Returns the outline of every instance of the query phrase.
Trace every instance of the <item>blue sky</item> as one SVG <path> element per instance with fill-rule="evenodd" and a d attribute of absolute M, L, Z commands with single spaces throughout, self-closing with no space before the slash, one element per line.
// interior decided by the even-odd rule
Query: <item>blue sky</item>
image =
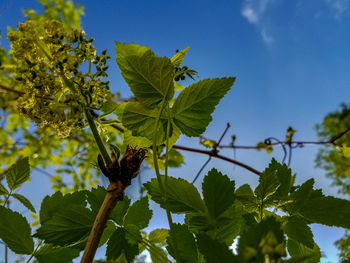
<path fill-rule="evenodd" d="M 115 62 L 115 54 L 114 41 L 131 42 L 148 46 L 157 54 L 163 56 L 172 56 L 176 50 L 191 46 L 183 64 L 198 70 L 200 79 L 213 77 L 236 76 L 237 80 L 233 88 L 221 102 L 213 115 L 214 120 L 203 135 L 215 139 L 219 137 L 227 122 L 231 123 L 229 134 L 237 135 L 237 144 L 253 145 L 269 136 L 277 137 L 283 139 L 287 127 L 292 126 L 297 130 L 296 139 L 305 140 L 317 140 L 314 127 L 328 112 L 336 110 L 341 102 L 348 102 L 350 81 L 350 39 L 349 35 L 350 21 L 350 0 L 205 0 L 197 1 L 191 0 L 165 1 L 153 0 L 143 1 L 139 0 L 95 1 L 74 1 L 84 6 L 86 14 L 82 19 L 82 25 L 88 36 L 96 37 L 95 44 L 98 50 L 108 49 L 112 58 L 109 71 L 112 90 L 121 92 L 123 96 L 128 97 L 130 92 L 122 78 Z M 331 187 L 331 181 L 324 176 L 324 171 L 315 168 L 314 161 L 317 150 L 316 145 L 294 150 L 291 168 L 297 175 L 297 183 L 303 182 L 311 177 L 315 178 L 316 186 L 323 189 L 324 193 L 331 195 L 337 195 L 337 189 Z M 15 27 L 19 21 L 23 21 L 22 10 L 31 7 L 40 11 L 40 6 L 35 0 L 2 0 L 0 4 L 0 28 L 3 35 L 2 45 L 6 46 L 5 36 L 6 26 Z M 316 240 L 325 255 L 321 262 L 338 262 L 333 242 L 342 236 L 343 229 L 312 225 Z M 236 181 L 236 185 L 248 183 L 255 187 L 258 179 L 254 174 L 219 160 L 215 160 L 210 163 L 205 171 L 215 166 Z M 272 158 L 282 160 L 282 150 L 276 149 L 270 156 L 263 152 L 247 151 L 236 151 L 237 160 L 244 162 L 262 171 Z M 207 157 L 184 152 L 186 165 L 179 169 L 171 169 L 171 175 L 192 179 Z M 42 175 L 38 175 L 20 191 L 31 195 L 35 186 L 36 207 L 39 208 L 40 201 L 49 191 L 49 182 L 45 182 Z M 152 219 L 152 225 L 158 227 L 166 227 L 165 217 L 158 211 L 157 216 Z M 181 137 L 178 144 L 199 147 L 197 139 Z M 144 171 L 141 180 L 146 181 L 153 175 L 153 171 Z M 233 151 L 226 150 L 221 153 L 233 157 Z M 229 143 L 229 135 L 223 143 Z M 196 183 L 200 189 L 201 179 Z M 152 208 L 158 210 L 154 204 Z"/>

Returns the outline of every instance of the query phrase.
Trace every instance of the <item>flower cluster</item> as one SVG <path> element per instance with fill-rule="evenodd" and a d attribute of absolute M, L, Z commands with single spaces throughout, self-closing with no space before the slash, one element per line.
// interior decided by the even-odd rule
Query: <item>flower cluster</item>
<path fill-rule="evenodd" d="M 87 39 L 83 30 L 65 31 L 62 23 L 55 20 L 48 20 L 41 26 L 30 20 L 24 23 L 19 23 L 17 31 L 10 30 L 7 37 L 11 43 L 11 53 L 16 63 L 16 79 L 24 94 L 18 101 L 17 106 L 20 112 L 41 126 L 49 126 L 55 129 L 58 135 L 65 137 L 69 136 L 73 129 L 85 127 L 85 121 L 83 113 L 84 108 L 99 109 L 105 101 L 109 98 L 110 94 L 108 85 L 110 81 L 103 81 L 103 77 L 107 77 L 107 69 L 106 62 L 110 57 L 106 55 L 105 49 L 100 56 L 96 54 L 96 48 L 92 45 L 93 39 Z M 96 70 L 91 70 L 94 64 Z M 86 69 L 84 74 L 82 68 Z"/>

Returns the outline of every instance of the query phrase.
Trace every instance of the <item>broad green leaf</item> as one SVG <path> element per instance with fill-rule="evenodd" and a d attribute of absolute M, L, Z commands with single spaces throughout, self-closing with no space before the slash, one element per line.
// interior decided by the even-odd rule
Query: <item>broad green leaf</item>
<path fill-rule="evenodd" d="M 139 244 L 141 241 L 142 243 L 142 236 L 141 232 L 140 227 L 137 226 L 133 224 L 125 224 L 123 227 L 123 228 L 125 231 L 125 236 L 127 240 L 128 240 L 130 244 Z"/>
<path fill-rule="evenodd" d="M 286 206 L 287 207 L 287 211 L 291 214 L 293 214 L 296 212 L 305 204 L 306 200 L 309 200 L 310 197 L 313 192 L 314 178 L 310 179 L 304 183 L 293 193 L 290 196 L 293 201 L 293 203 Z"/>
<path fill-rule="evenodd" d="M 245 185 L 240 186 L 235 193 L 236 197 L 243 205 L 247 212 L 256 212 L 258 208 L 258 202 L 252 190 L 248 184 L 243 184 Z"/>
<path fill-rule="evenodd" d="M 34 213 L 36 213 L 35 209 L 31 203 L 27 198 L 22 195 L 18 194 L 12 194 L 11 196 L 18 200 L 20 202 L 27 208 Z"/>
<path fill-rule="evenodd" d="M 285 218 L 286 222 L 283 225 L 283 229 L 284 231 L 287 235 L 289 239 L 292 239 L 297 242 L 302 244 L 311 249 L 313 248 L 314 244 L 313 234 L 310 228 L 302 218 L 294 216 L 290 217 Z"/>
<path fill-rule="evenodd" d="M 87 237 L 91 230 L 92 224 L 93 226 L 94 217 L 91 210 L 79 205 L 70 204 L 70 205 L 63 208 L 60 208 L 58 212 L 53 215 L 52 219 L 45 221 L 40 227 L 37 231 L 34 236 L 39 238 L 43 240 L 48 243 L 61 246 L 70 245 L 80 241 Z"/>
<path fill-rule="evenodd" d="M 305 256 L 306 258 L 301 262 L 306 263 L 319 263 L 321 258 L 321 253 L 320 249 L 315 242 L 314 247 L 311 249 L 298 242 L 293 240 L 294 239 L 288 239 L 287 244 L 288 251 L 290 255 L 292 258 L 297 257 Z"/>
<path fill-rule="evenodd" d="M 300 210 L 299 208 L 299 213 L 313 223 L 317 223 L 326 225 L 331 226 L 343 227 L 349 229 L 350 229 L 350 201 L 329 196 L 324 197 L 316 198 L 306 201 L 304 206 Z"/>
<path fill-rule="evenodd" d="M 129 208 L 131 200 L 125 195 L 123 200 L 122 201 L 118 201 L 116 207 L 112 210 L 110 218 L 114 221 L 119 225 L 122 226 L 124 223 L 124 218 L 126 213 Z"/>
<path fill-rule="evenodd" d="M 34 248 L 34 244 L 33 239 L 31 236 L 31 230 L 30 226 L 25 217 L 20 214 L 2 206 L 0 206 L 0 238 L 8 247 L 10 249 L 15 253 L 20 254 L 25 254 L 29 255 L 33 252 Z"/>
<path fill-rule="evenodd" d="M 132 205 L 128 210 L 125 216 L 124 220 L 124 224 L 126 225 L 131 224 L 135 225 L 140 229 L 142 229 L 148 226 L 149 222 L 152 217 L 153 212 L 149 208 L 148 198 L 147 197 L 143 197 L 132 204 Z"/>
<path fill-rule="evenodd" d="M 206 262 L 215 263 L 219 263 L 228 262 L 233 263 L 240 262 L 234 255 L 233 253 L 227 245 L 216 240 L 204 234 L 200 234 L 197 239 L 199 251 L 203 254 L 206 261 Z"/>
<path fill-rule="evenodd" d="M 263 171 L 259 177 L 259 184 L 256 188 L 254 192 L 255 192 L 255 194 L 259 200 L 263 200 L 271 195 L 275 193 L 280 186 L 281 184 L 277 175 L 277 169 L 273 169 L 271 164 L 268 168 Z"/>
<path fill-rule="evenodd" d="M 170 228 L 169 234 L 167 238 L 167 250 L 172 257 L 176 259 L 177 262 L 185 263 L 186 262 L 190 263 L 194 263 L 198 262 L 198 252 L 196 244 L 194 237 L 186 225 L 176 224 L 172 224 Z"/>
<path fill-rule="evenodd" d="M 169 100 L 173 97 L 174 91 L 173 80 L 175 72 L 175 69 L 170 60 L 165 57 L 157 57 L 152 51 L 145 47 L 143 47 L 133 44 L 122 44 L 116 41 L 117 63 L 124 79 L 139 102 L 148 107 L 152 107 L 158 104 L 165 98 Z"/>
<path fill-rule="evenodd" d="M 106 101 L 102 106 L 100 110 L 104 113 L 99 116 L 99 119 L 101 119 L 113 113 L 113 112 L 117 109 L 118 105 L 119 104 L 114 101 L 110 99 Z"/>
<path fill-rule="evenodd" d="M 108 220 L 105 228 L 104 229 L 102 236 L 99 243 L 99 247 L 105 244 L 116 229 L 116 227 L 114 223 L 110 220 Z M 84 242 L 84 246 L 85 248 L 85 244 Z M 87 242 L 87 237 L 86 240 Z"/>
<path fill-rule="evenodd" d="M 180 67 L 186 54 L 189 49 L 189 47 L 186 47 L 186 48 L 176 53 L 171 59 L 171 61 L 175 68 L 176 67 Z"/>
<path fill-rule="evenodd" d="M 173 148 L 168 152 L 168 167 L 180 167 L 184 162 L 184 157 L 180 152 Z"/>
<path fill-rule="evenodd" d="M 90 205 L 90 207 L 94 216 L 96 216 L 103 202 L 107 192 L 105 188 L 101 186 L 96 187 L 98 188 L 94 188 L 89 191 L 85 192 L 87 193 L 87 200 Z"/>
<path fill-rule="evenodd" d="M 168 235 L 169 230 L 167 229 L 156 229 L 152 231 L 151 231 L 148 237 L 149 241 L 153 243 L 157 243 L 164 244 Z"/>
<path fill-rule="evenodd" d="M 213 168 L 211 171 L 209 171 L 207 176 L 205 176 L 202 185 L 202 191 L 205 203 L 212 218 L 216 218 L 221 214 L 233 204 L 235 198 L 234 193 L 235 189 L 235 185 L 234 181 L 232 181 L 225 175 Z"/>
<path fill-rule="evenodd" d="M 165 186 L 167 193 L 167 203 L 165 203 L 162 193 L 160 192 L 159 185 L 157 179 L 150 179 L 152 180 L 144 185 L 150 195 L 152 200 L 159 204 L 163 208 L 168 208 L 171 212 L 178 213 L 182 213 L 200 211 L 205 211 L 205 206 L 203 201 L 200 196 L 200 195 L 194 185 L 181 178 L 168 177 L 167 181 L 167 185 Z M 164 177 L 162 180 L 164 181 Z"/>
<path fill-rule="evenodd" d="M 16 189 L 20 186 L 26 181 L 29 180 L 29 174 L 30 170 L 29 163 L 29 159 L 30 158 L 26 157 L 24 158 L 19 160 L 14 164 L 10 167 L 6 174 L 6 178 L 9 189 L 12 191 Z"/>
<path fill-rule="evenodd" d="M 73 205 L 86 206 L 86 196 L 85 191 L 80 191 L 70 194 L 62 195 L 62 193 L 61 192 L 57 192 L 51 196 L 46 196 L 43 200 L 41 204 L 40 213 L 40 223 L 43 224 L 47 221 L 51 219 L 52 219 L 53 215 L 58 212 L 61 208 L 65 208 L 68 206 Z"/>
<path fill-rule="evenodd" d="M 152 141 L 155 135 L 155 126 L 159 111 L 159 107 L 151 109 L 144 107 L 141 103 L 137 102 L 127 102 L 123 108 L 118 108 L 119 115 L 118 115 L 123 125 L 128 129 L 132 131 L 132 136 L 141 136 L 146 138 Z M 162 114 L 156 134 L 160 144 L 164 141 L 166 134 L 166 129 L 168 121 L 166 117 Z M 121 109 L 123 109 L 121 113 Z"/>
<path fill-rule="evenodd" d="M 7 189 L 1 184 L 0 185 L 0 195 L 8 195 L 9 193 Z"/>
<path fill-rule="evenodd" d="M 138 255 L 139 251 L 137 244 L 130 244 L 126 238 L 125 231 L 124 229 L 120 228 L 118 228 L 112 235 L 109 240 L 107 244 L 106 254 L 107 260 L 113 260 L 117 259 L 120 255 L 124 253 L 126 258 L 128 262 L 133 262 L 133 259 Z"/>
<path fill-rule="evenodd" d="M 57 263 L 68 262 L 72 262 L 73 259 L 78 257 L 80 253 L 79 249 L 75 249 L 64 247 L 54 247 L 54 246 L 50 244 L 46 244 L 39 249 L 39 250 L 34 253 L 35 258 L 37 259 L 39 263 Z"/>
<path fill-rule="evenodd" d="M 220 242 L 226 243 L 228 245 L 232 245 L 234 238 L 238 236 L 244 224 L 243 214 L 245 213 L 241 205 L 234 205 L 230 207 L 223 213 L 215 219 L 209 218 L 208 214 L 202 213 L 187 213 L 185 218 L 185 222 L 188 226 L 191 232 L 198 234 L 202 234 L 204 233 Z"/>
<path fill-rule="evenodd" d="M 152 261 L 150 262 L 155 263 L 165 263 L 169 262 L 167 255 L 163 249 L 159 247 L 154 245 L 149 248 L 148 248 L 150 255 Z"/>
<path fill-rule="evenodd" d="M 131 147 L 149 148 L 152 144 L 152 141 L 144 137 L 140 136 L 133 136 L 131 130 L 125 129 L 123 135 L 123 141 L 124 145 L 128 145 Z"/>
<path fill-rule="evenodd" d="M 182 91 L 176 99 L 172 109 L 175 123 L 186 136 L 198 136 L 202 134 L 212 119 L 211 114 L 222 97 L 226 94 L 233 84 L 236 78 L 232 77 L 231 78 L 209 79 L 202 80 L 191 85 Z"/>

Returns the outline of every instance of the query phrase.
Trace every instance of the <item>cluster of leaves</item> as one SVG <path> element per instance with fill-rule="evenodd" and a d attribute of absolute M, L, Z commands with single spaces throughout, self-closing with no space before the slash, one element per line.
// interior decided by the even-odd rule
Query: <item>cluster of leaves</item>
<path fill-rule="evenodd" d="M 313 223 L 342 227 L 350 229 L 349 219 L 350 213 L 350 202 L 345 200 L 323 195 L 321 190 L 313 190 L 313 178 L 295 187 L 291 169 L 273 160 L 260 177 L 259 184 L 253 191 L 248 184 L 235 189 L 235 182 L 215 169 L 210 170 L 202 182 L 202 196 L 190 182 L 180 178 L 168 177 L 166 190 L 167 194 L 167 202 L 163 198 L 157 180 L 153 179 L 145 185 L 151 199 L 173 213 L 185 214 L 185 222 L 181 224 L 172 224 L 170 230 L 156 229 L 147 234 L 144 230 L 148 225 L 152 215 L 148 202 L 148 197 L 144 197 L 130 205 L 131 201 L 126 197 L 113 209 L 99 245 L 107 243 L 106 258 L 111 261 L 124 258 L 128 262 L 132 262 L 145 248 L 149 251 L 153 262 L 170 262 L 169 255 L 180 262 L 319 262 L 321 255 L 320 249 L 314 241 L 309 225 Z M 0 237 L 14 253 L 34 256 L 40 262 L 68 262 L 77 257 L 84 247 L 95 217 L 103 201 L 106 191 L 102 186 L 91 190 L 84 190 L 64 195 L 59 192 L 44 198 L 39 213 L 40 225 L 33 234 L 28 222 L 22 215 L 4 206 L 0 207 L 2 222 L 0 226 Z M 26 198 L 12 192 L 29 179 L 29 169 L 28 158 L 18 161 L 9 171 L 6 177 L 9 190 L 1 186 L 0 194 L 15 198 L 33 212 L 34 208 Z M 237 253 L 233 253 L 230 246 L 238 236 Z M 292 258 L 284 261 L 287 251 Z"/>

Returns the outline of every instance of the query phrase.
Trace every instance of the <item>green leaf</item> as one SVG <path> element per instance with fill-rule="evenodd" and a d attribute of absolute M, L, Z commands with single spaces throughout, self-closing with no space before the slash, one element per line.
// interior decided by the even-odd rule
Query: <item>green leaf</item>
<path fill-rule="evenodd" d="M 321 253 L 320 249 L 315 242 L 314 247 L 311 249 L 298 242 L 293 240 L 294 239 L 288 239 L 287 244 L 288 251 L 290 255 L 292 258 L 305 256 L 306 258 L 301 262 L 306 263 L 316 263 L 320 262 L 321 257 Z"/>
<path fill-rule="evenodd" d="M 79 205 L 70 204 L 70 205 L 60 209 L 53 215 L 52 219 L 45 221 L 40 227 L 37 231 L 34 236 L 39 238 L 43 240 L 48 243 L 61 246 L 70 245 L 80 241 L 87 237 L 91 230 L 92 224 L 93 226 L 94 217 L 91 211 L 88 209 Z"/>
<path fill-rule="evenodd" d="M 329 196 L 324 197 L 316 198 L 306 201 L 304 206 L 298 212 L 313 223 L 317 223 L 332 226 L 344 227 L 345 228 L 350 229 L 350 201 Z"/>
<path fill-rule="evenodd" d="M 10 167 L 6 174 L 6 178 L 9 189 L 12 191 L 16 189 L 20 186 L 26 181 L 29 180 L 29 174 L 30 170 L 29 163 L 29 159 L 30 158 L 26 157 L 24 158 L 19 160 L 14 164 Z"/>
<path fill-rule="evenodd" d="M 182 154 L 178 151 L 176 149 L 172 148 L 168 153 L 168 167 L 175 167 L 173 168 L 180 167 L 184 162 L 184 158 Z M 164 164 L 165 166 L 165 163 Z"/>
<path fill-rule="evenodd" d="M 157 243 L 164 244 L 168 235 L 168 229 L 156 229 L 152 231 L 151 231 L 148 237 L 149 241 L 153 243 Z"/>
<path fill-rule="evenodd" d="M 114 221 L 119 225 L 122 226 L 124 223 L 124 218 L 129 208 L 131 200 L 125 195 L 123 200 L 122 201 L 118 201 L 116 206 L 112 211 L 110 218 Z"/>
<path fill-rule="evenodd" d="M 169 262 L 167 255 L 163 249 L 157 246 L 150 246 L 152 247 L 148 248 L 150 254 L 151 260 L 152 263 L 160 263 Z"/>
<path fill-rule="evenodd" d="M 158 117 L 159 107 L 151 109 L 144 107 L 141 103 L 137 102 L 127 102 L 123 108 L 122 107 L 118 109 L 119 113 L 118 115 L 123 125 L 128 129 L 132 131 L 132 136 L 141 136 L 153 141 L 156 120 Z M 166 116 L 162 115 L 160 121 L 156 135 L 161 144 L 165 139 L 167 125 L 168 121 Z"/>
<path fill-rule="evenodd" d="M 240 186 L 235 193 L 236 197 L 243 205 L 247 212 L 256 212 L 258 208 L 258 202 L 252 190 L 248 184 L 243 184 L 245 185 Z"/>
<path fill-rule="evenodd" d="M 193 263 L 198 262 L 198 253 L 196 243 L 194 237 L 186 225 L 176 224 L 172 224 L 170 228 L 169 234 L 167 238 L 167 250 L 172 257 L 176 259 L 177 262 L 186 263 L 184 262 Z"/>
<path fill-rule="evenodd" d="M 144 185 L 150 195 L 152 200 L 159 204 L 164 209 L 167 207 L 171 212 L 178 213 L 182 213 L 200 211 L 205 211 L 205 205 L 198 192 L 194 185 L 185 180 L 181 178 L 168 177 L 167 181 L 167 185 L 165 186 L 167 193 L 167 203 L 164 203 L 164 200 L 159 188 L 159 185 L 157 179 L 150 179 L 152 180 Z"/>
<path fill-rule="evenodd" d="M 293 214 L 299 210 L 304 205 L 306 200 L 309 200 L 310 197 L 313 192 L 314 179 L 313 178 L 308 180 L 304 183 L 293 193 L 290 196 L 294 203 L 287 205 L 287 209 L 290 214 Z"/>
<path fill-rule="evenodd" d="M 198 136 L 203 133 L 212 119 L 211 114 L 220 100 L 228 91 L 235 81 L 236 78 L 206 79 L 193 84 L 182 91 L 176 99 L 172 109 L 175 123 L 186 136 Z"/>
<path fill-rule="evenodd" d="M 0 219 L 1 217 L 0 226 L 0 237 L 5 244 L 15 253 L 20 254 L 25 254 L 29 255 L 33 252 L 34 246 L 33 238 L 31 236 L 31 230 L 30 226 L 25 217 L 20 214 L 2 206 L 0 206 Z"/>
<path fill-rule="evenodd" d="M 207 176 L 205 176 L 202 185 L 202 191 L 205 203 L 212 218 L 216 218 L 232 205 L 235 199 L 234 193 L 235 189 L 235 182 L 230 180 L 226 175 L 224 175 L 215 169 L 214 168 L 210 171 L 209 171 Z"/>
<path fill-rule="evenodd" d="M 119 104 L 114 101 L 110 99 L 106 101 L 102 106 L 100 110 L 104 113 L 99 116 L 99 119 L 101 119 L 113 113 L 113 112 L 117 109 L 118 105 Z"/>
<path fill-rule="evenodd" d="M 8 195 L 9 193 L 7 189 L 1 184 L 0 185 L 0 195 Z"/>
<path fill-rule="evenodd" d="M 143 197 L 132 204 L 132 205 L 128 210 L 125 216 L 124 220 L 124 224 L 126 225 L 131 224 L 135 225 L 140 229 L 142 229 L 148 226 L 149 222 L 152 217 L 153 212 L 149 208 L 148 198 L 147 197 Z"/>
<path fill-rule="evenodd" d="M 171 61 L 175 68 L 176 67 L 180 67 L 186 54 L 190 47 L 186 47 L 186 48 L 176 53 L 171 59 Z"/>
<path fill-rule="evenodd" d="M 175 69 L 169 58 L 163 57 L 157 57 L 152 51 L 145 47 L 143 47 L 133 44 L 122 44 L 116 41 L 117 63 L 124 79 L 139 102 L 148 107 L 152 107 L 158 104 L 165 98 L 169 100 L 173 97 L 174 91 L 173 80 L 175 72 Z"/>
<path fill-rule="evenodd" d="M 36 213 L 35 209 L 31 203 L 27 198 L 22 195 L 18 194 L 12 194 L 11 196 L 18 200 L 20 202 L 27 208 L 34 213 Z"/>
<path fill-rule="evenodd" d="M 128 240 L 126 239 L 125 230 L 121 228 L 118 228 L 118 229 L 114 231 L 107 244 L 106 255 L 107 259 L 110 260 L 114 260 L 118 258 L 123 252 L 128 262 L 133 262 L 133 259 L 138 255 L 139 251 L 137 244 L 130 244 Z"/>
<path fill-rule="evenodd" d="M 289 239 L 292 239 L 297 242 L 302 244 L 311 249 L 313 248 L 314 244 L 313 234 L 310 228 L 302 218 L 294 216 L 290 217 L 288 217 L 284 220 L 286 220 L 285 224 L 283 224 L 283 229 L 285 233 L 286 233 Z"/>
<path fill-rule="evenodd" d="M 73 259 L 78 257 L 80 253 L 80 251 L 79 250 L 65 247 L 54 247 L 54 246 L 50 244 L 46 244 L 43 246 L 36 252 L 34 254 L 39 263 L 57 263 L 68 262 L 72 262 Z"/>
<path fill-rule="evenodd" d="M 258 199 L 263 200 L 271 195 L 275 193 L 280 186 L 280 183 L 277 174 L 277 169 L 273 169 L 270 164 L 269 168 L 265 169 L 261 174 L 259 177 L 259 184 L 256 188 L 254 192 Z"/>
<path fill-rule="evenodd" d="M 57 192 L 51 196 L 46 196 L 43 200 L 41 204 L 40 213 L 40 223 L 43 224 L 47 221 L 53 218 L 54 214 L 58 212 L 61 208 L 65 208 L 68 206 L 73 205 L 86 206 L 86 196 L 85 191 L 78 191 L 71 194 L 67 194 L 63 196 L 61 192 Z"/>
<path fill-rule="evenodd" d="M 203 235 L 199 235 L 197 239 L 199 250 L 204 256 L 206 262 L 215 263 L 231 262 L 230 263 L 240 262 L 234 255 L 227 245 L 209 237 L 208 235 L 202 234 Z"/>

